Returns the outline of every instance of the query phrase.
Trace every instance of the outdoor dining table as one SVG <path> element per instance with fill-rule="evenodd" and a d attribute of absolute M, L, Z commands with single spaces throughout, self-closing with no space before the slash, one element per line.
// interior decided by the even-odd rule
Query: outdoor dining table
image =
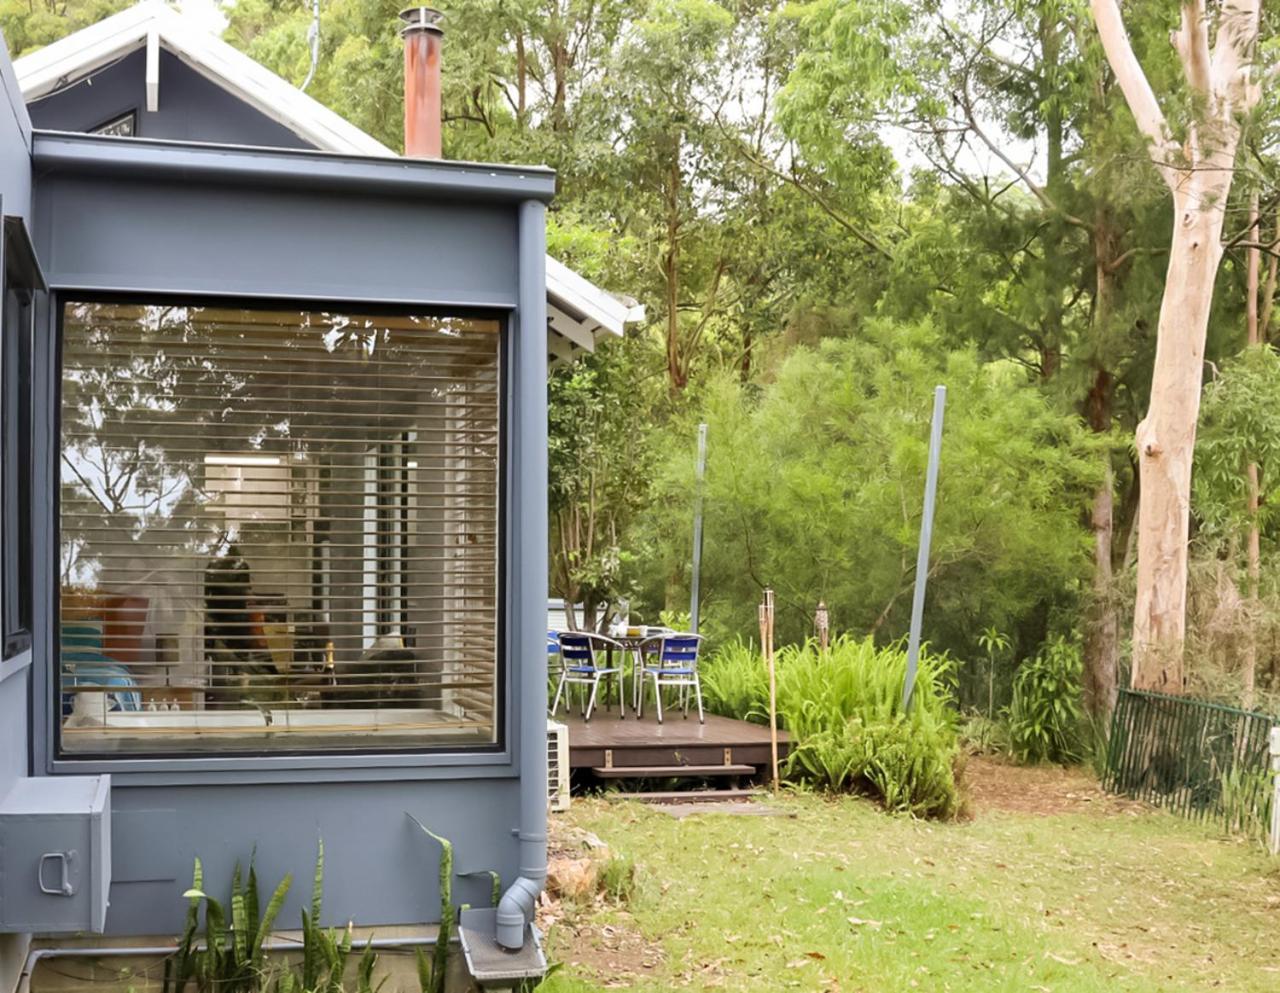
<path fill-rule="evenodd" d="M 672 632 L 666 628 L 645 627 L 641 628 L 632 627 L 620 634 L 611 636 L 626 652 L 630 656 L 632 689 L 632 701 L 633 711 L 638 711 L 640 694 L 642 691 L 643 645 Z M 625 681 L 625 660 L 623 676 Z"/>

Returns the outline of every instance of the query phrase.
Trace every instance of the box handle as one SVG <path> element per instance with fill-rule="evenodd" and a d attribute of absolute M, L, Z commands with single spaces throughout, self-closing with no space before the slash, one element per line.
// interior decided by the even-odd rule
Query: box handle
<path fill-rule="evenodd" d="M 67 852 L 52 852 L 43 854 L 40 858 L 38 869 L 38 881 L 41 892 L 46 894 L 70 897 L 74 895 L 75 889 L 70 880 L 69 864 L 75 856 L 75 850 Z M 45 864 L 56 859 L 60 865 L 60 884 L 56 887 L 51 887 L 45 884 Z"/>

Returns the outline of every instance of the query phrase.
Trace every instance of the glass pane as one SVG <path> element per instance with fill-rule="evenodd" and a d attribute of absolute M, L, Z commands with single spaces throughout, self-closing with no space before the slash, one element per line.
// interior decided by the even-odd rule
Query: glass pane
<path fill-rule="evenodd" d="M 60 692 L 61 740 L 64 753 L 228 753 L 485 745 L 495 742 L 499 446 L 499 326 L 497 321 L 174 306 L 71 303 L 64 310 L 62 387 Z"/>

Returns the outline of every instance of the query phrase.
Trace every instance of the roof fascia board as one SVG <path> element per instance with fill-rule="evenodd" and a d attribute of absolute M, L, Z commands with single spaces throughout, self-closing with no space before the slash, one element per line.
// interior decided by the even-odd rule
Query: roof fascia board
<path fill-rule="evenodd" d="M 478 200 L 515 201 L 529 199 L 549 201 L 555 193 L 555 173 L 542 167 L 515 168 L 454 162 L 353 157 L 324 152 L 216 145 L 42 131 L 33 132 L 33 161 L 44 172 L 164 176 L 259 184 L 267 186 L 348 189 L 413 196 L 463 196 Z"/>
<path fill-rule="evenodd" d="M 562 263 L 548 256 L 547 265 L 547 281 L 549 290 L 579 313 L 590 317 L 606 330 L 616 335 L 622 335 L 631 309 L 624 303 L 596 286 Z"/>
<path fill-rule="evenodd" d="M 81 79 L 140 46 L 145 40 L 149 26 L 154 22 L 157 8 L 145 3 L 129 8 L 15 61 L 14 68 L 24 96 L 29 101 L 48 95 L 64 83 Z"/>

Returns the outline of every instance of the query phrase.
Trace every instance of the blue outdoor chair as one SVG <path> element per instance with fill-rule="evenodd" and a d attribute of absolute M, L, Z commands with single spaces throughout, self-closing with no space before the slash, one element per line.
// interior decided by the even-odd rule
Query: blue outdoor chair
<path fill-rule="evenodd" d="M 560 677 L 550 715 L 555 716 L 561 696 L 568 685 L 590 686 L 591 690 L 582 712 L 584 721 L 589 721 L 595 705 L 600 684 L 611 678 L 616 683 L 621 718 L 625 718 L 625 705 L 622 674 L 626 650 L 622 644 L 602 635 L 580 632 L 562 632 L 558 635 L 559 651 L 562 662 Z M 605 693 L 608 706 L 608 686 Z M 566 706 L 571 705 L 566 694 Z"/>
<path fill-rule="evenodd" d="M 547 630 L 547 676 L 549 685 L 554 682 L 558 687 L 561 668 L 564 664 L 560 654 L 560 648 L 557 630 Z"/>
<path fill-rule="evenodd" d="M 676 633 L 652 639 L 641 647 L 640 657 L 643 668 L 638 677 L 642 682 L 636 716 L 642 716 L 644 693 L 643 680 L 652 679 L 658 722 L 663 723 L 662 690 L 669 686 L 680 687 L 679 702 L 684 718 L 688 717 L 689 690 L 692 689 L 696 702 L 700 723 L 706 723 L 697 668 L 702 637 L 696 634 Z"/>

